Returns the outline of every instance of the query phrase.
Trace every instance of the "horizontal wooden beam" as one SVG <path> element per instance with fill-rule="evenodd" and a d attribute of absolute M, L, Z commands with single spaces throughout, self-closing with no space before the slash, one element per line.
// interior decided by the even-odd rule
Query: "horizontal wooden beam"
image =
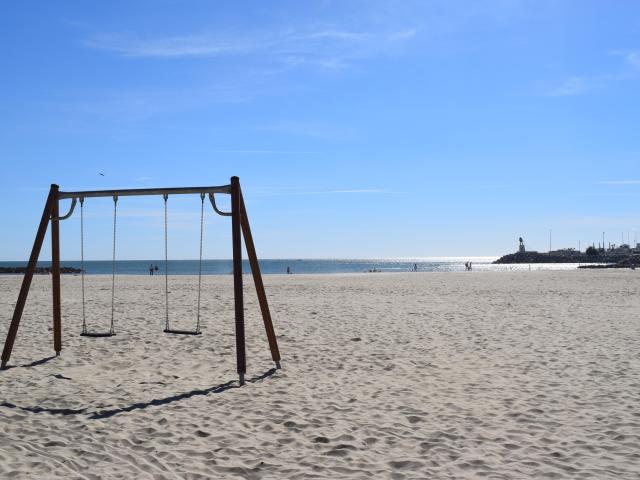
<path fill-rule="evenodd" d="M 86 191 L 82 191 L 68 192 L 60 191 L 58 195 L 59 199 L 79 198 L 100 197 L 127 196 L 168 195 L 182 194 L 217 193 L 231 194 L 231 189 L 230 185 L 223 185 L 221 186 L 187 187 L 167 188 L 128 189 Z"/>

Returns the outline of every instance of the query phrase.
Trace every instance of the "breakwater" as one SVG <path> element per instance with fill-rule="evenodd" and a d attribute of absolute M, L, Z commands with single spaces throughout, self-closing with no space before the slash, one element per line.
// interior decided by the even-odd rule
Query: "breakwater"
<path fill-rule="evenodd" d="M 628 258 L 630 254 L 607 253 L 600 252 L 594 255 L 579 252 L 569 255 L 558 255 L 536 252 L 518 252 L 505 255 L 494 261 L 493 264 L 524 264 L 547 263 L 590 263 L 615 264 Z"/>
<path fill-rule="evenodd" d="M 8 267 L 4 266 L 0 266 L 0 274 L 22 274 L 26 273 L 27 267 L 25 266 L 12 266 Z M 69 267 L 60 267 L 60 274 L 78 274 L 82 272 L 82 270 L 77 268 Z M 34 274 L 51 274 L 51 267 L 36 267 Z"/>

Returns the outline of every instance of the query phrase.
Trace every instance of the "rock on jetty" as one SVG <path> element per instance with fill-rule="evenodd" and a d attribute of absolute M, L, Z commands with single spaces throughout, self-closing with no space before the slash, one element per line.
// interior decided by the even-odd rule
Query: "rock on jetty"
<path fill-rule="evenodd" d="M 632 268 L 630 269 L 640 268 L 640 255 L 631 255 L 615 263 L 611 263 L 598 265 L 584 265 L 577 267 L 583 269 L 591 269 L 614 268 Z"/>
<path fill-rule="evenodd" d="M 25 267 L 0 267 L 0 274 L 25 274 L 28 267 L 24 266 Z M 82 272 L 82 270 L 77 268 L 69 267 L 60 267 L 60 274 L 78 274 Z M 34 274 L 51 274 L 51 267 L 36 267 Z"/>
<path fill-rule="evenodd" d="M 601 252 L 596 255 L 587 255 L 586 253 L 576 252 L 570 255 L 557 255 L 532 251 L 520 252 L 506 255 L 493 262 L 495 264 L 557 263 L 592 263 L 615 264 L 629 257 L 629 254 L 601 253 Z"/>

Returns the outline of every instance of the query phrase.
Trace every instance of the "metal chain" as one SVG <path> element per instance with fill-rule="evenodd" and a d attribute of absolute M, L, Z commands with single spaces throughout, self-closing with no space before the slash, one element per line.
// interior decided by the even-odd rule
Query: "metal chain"
<path fill-rule="evenodd" d="M 114 314 L 115 286 L 116 254 L 116 230 L 117 208 L 117 202 L 118 198 L 117 195 L 113 195 L 114 207 L 113 232 L 112 259 L 112 291 L 111 314 L 111 319 L 110 332 L 112 335 L 115 333 L 114 324 Z"/>
<path fill-rule="evenodd" d="M 80 211 L 81 215 L 80 220 L 80 232 L 81 236 L 80 240 L 81 258 L 81 280 L 82 302 L 82 333 L 85 334 L 87 333 L 86 325 L 85 304 L 85 284 L 84 253 L 84 230 L 83 209 L 84 197 L 79 197 L 80 205 Z"/>
<path fill-rule="evenodd" d="M 201 292 L 202 268 L 203 237 L 204 223 L 204 203 L 205 193 L 201 193 L 201 204 L 200 227 L 200 234 L 199 257 L 198 289 L 197 304 L 197 316 L 196 333 L 200 332 L 200 314 Z"/>
<path fill-rule="evenodd" d="M 164 223 L 165 245 L 165 330 L 169 330 L 169 313 L 168 290 L 168 232 L 167 223 L 168 225 L 167 216 L 167 206 L 168 194 L 163 194 L 164 202 Z"/>

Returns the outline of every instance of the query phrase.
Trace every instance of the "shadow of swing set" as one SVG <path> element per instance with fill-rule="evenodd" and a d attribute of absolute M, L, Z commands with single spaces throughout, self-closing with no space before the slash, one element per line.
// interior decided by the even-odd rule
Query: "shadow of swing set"
<path fill-rule="evenodd" d="M 165 333 L 195 335 L 200 334 L 200 300 L 202 269 L 202 251 L 204 200 L 207 194 L 215 212 L 221 216 L 231 216 L 233 263 L 236 357 L 240 385 L 244 385 L 246 372 L 246 358 L 242 266 L 242 236 L 244 240 L 271 353 L 276 369 L 280 369 L 280 355 L 245 206 L 238 176 L 230 178 L 230 184 L 221 186 L 141 189 L 129 189 L 67 192 L 59 191 L 59 186 L 52 183 L 38 229 L 2 353 L 0 368 L 6 369 L 9 361 L 30 287 L 49 222 L 51 223 L 53 329 L 54 351 L 59 357 L 62 347 L 61 301 L 60 292 L 60 265 L 59 222 L 72 216 L 78 200 L 81 207 L 82 314 L 83 318 L 82 337 L 109 337 L 115 335 L 114 320 L 115 265 L 116 254 L 115 245 L 118 196 L 137 196 L 162 195 L 164 200 L 165 258 Z M 168 195 L 199 194 L 201 200 L 197 322 L 195 330 L 179 330 L 170 328 L 169 319 L 168 287 L 167 208 Z M 112 197 L 114 202 L 111 319 L 110 330 L 106 332 L 91 332 L 86 327 L 84 303 L 84 241 L 83 208 L 84 200 L 91 197 Z M 221 212 L 215 204 L 215 193 L 231 195 L 231 212 Z M 70 211 L 64 216 L 59 216 L 59 200 L 71 199 Z"/>

